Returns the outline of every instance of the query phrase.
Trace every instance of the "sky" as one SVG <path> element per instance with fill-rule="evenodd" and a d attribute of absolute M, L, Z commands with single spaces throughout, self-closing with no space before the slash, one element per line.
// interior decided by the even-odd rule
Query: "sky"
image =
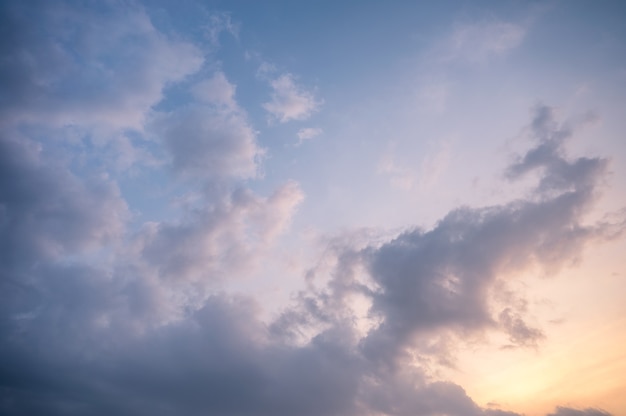
<path fill-rule="evenodd" d="M 626 413 L 626 104 L 626 5 L 620 1 L 389 1 L 64 1 L 0 1 L 0 415 L 407 416 L 618 416 Z"/>

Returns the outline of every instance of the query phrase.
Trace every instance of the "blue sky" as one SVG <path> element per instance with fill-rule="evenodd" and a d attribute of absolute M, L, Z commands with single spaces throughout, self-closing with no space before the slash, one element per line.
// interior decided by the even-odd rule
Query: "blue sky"
<path fill-rule="evenodd" d="M 625 291 L 626 124 L 626 8 L 619 2 L 215 2 L 186 0 L 179 2 L 6 1 L 0 7 L 0 306 L 0 414 L 302 415 L 483 415 L 602 416 L 624 414 L 626 308 L 622 305 Z"/>

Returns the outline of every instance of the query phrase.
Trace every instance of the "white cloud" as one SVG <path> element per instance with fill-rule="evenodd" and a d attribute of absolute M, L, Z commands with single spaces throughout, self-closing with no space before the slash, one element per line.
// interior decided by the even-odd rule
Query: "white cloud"
<path fill-rule="evenodd" d="M 277 120 L 282 124 L 291 120 L 304 120 L 310 117 L 312 113 L 318 110 L 323 101 L 317 99 L 313 93 L 296 84 L 293 75 L 288 73 L 282 75 L 277 78 L 270 81 L 272 89 L 271 100 L 263 104 L 263 108 L 267 111 Z"/>
<path fill-rule="evenodd" d="M 225 31 L 237 39 L 239 35 L 239 25 L 233 21 L 229 13 L 221 12 L 215 12 L 210 14 L 208 18 L 209 22 L 205 27 L 205 32 L 206 36 L 213 47 L 219 47 L 219 37 Z"/>
<path fill-rule="evenodd" d="M 298 140 L 297 145 L 301 145 L 304 141 L 313 139 L 323 133 L 323 130 L 320 128 L 303 128 L 299 130 L 298 130 L 297 134 Z"/>
<path fill-rule="evenodd" d="M 200 101 L 224 107 L 229 110 L 237 110 L 237 106 L 235 98 L 236 87 L 228 81 L 223 72 L 218 71 L 210 78 L 202 81 L 195 85 L 191 93 Z"/>

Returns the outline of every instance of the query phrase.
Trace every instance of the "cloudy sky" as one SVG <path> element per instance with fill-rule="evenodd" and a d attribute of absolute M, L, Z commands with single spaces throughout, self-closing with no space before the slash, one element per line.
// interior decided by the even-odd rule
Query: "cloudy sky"
<path fill-rule="evenodd" d="M 622 1 L 471 2 L 201 1 L 0 1 L 0 415 L 406 416 L 435 415 L 490 416 L 601 416 L 626 414 L 626 112 L 626 7 Z"/>

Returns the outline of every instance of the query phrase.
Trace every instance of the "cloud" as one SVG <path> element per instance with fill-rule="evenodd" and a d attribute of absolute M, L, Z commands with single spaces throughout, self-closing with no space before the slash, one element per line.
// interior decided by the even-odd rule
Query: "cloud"
<path fill-rule="evenodd" d="M 392 147 L 389 151 L 382 156 L 378 164 L 377 173 L 379 174 L 383 174 L 389 177 L 390 184 L 395 188 L 405 190 L 411 190 L 416 182 L 416 172 L 409 168 L 401 165 L 395 160 Z"/>
<path fill-rule="evenodd" d="M 132 6 L 115 8 L 103 4 L 103 14 L 76 4 L 60 3 L 20 3 L 3 4 L 3 25 L 5 29 L 1 46 L 4 58 L 0 64 L 0 81 L 8 99 L 0 100 L 0 123 L 45 123 L 57 126 L 78 124 L 140 129 L 150 108 L 162 99 L 164 89 L 168 84 L 181 80 L 199 69 L 204 59 L 199 49 L 187 42 L 171 39 L 155 29 L 145 12 L 139 7 Z"/>
<path fill-rule="evenodd" d="M 513 312 L 511 308 L 506 308 L 500 312 L 498 319 L 504 330 L 509 336 L 509 340 L 513 345 L 520 346 L 537 346 L 537 342 L 545 338 L 545 334 L 539 329 L 530 327 L 525 323 L 520 313 Z"/>
<path fill-rule="evenodd" d="M 255 177 L 258 172 L 258 163 L 266 152 L 257 143 L 257 133 L 249 123 L 246 113 L 238 104 L 235 98 L 236 86 L 230 83 L 223 72 L 217 71 L 211 76 L 191 86 L 191 92 L 196 101 L 170 112 L 154 112 L 148 126 L 153 137 L 164 144 L 171 158 L 172 168 L 179 176 L 189 178 L 199 178 L 210 182 L 239 180 Z"/>
<path fill-rule="evenodd" d="M 147 223 L 137 237 L 135 249 L 140 253 L 144 272 L 162 279 L 177 282 L 183 281 L 204 282 L 209 286 L 216 281 L 232 279 L 257 263 L 277 237 L 282 233 L 289 224 L 295 209 L 303 198 L 303 194 L 296 183 L 290 182 L 279 188 L 268 198 L 262 198 L 245 189 L 238 189 L 223 199 L 194 210 L 186 221 L 175 223 Z"/>
<path fill-rule="evenodd" d="M 5 268 L 34 266 L 43 259 L 53 259 L 90 250 L 96 250 L 122 235 L 129 215 L 127 206 L 115 184 L 105 176 L 97 175 L 81 179 L 60 163 L 55 162 L 42 146 L 23 138 L 6 137 L 11 133 L 3 131 L 0 141 L 0 257 L 5 276 L 10 273 Z"/>
<path fill-rule="evenodd" d="M 372 311 L 383 318 L 383 322 L 364 339 L 364 350 L 373 356 L 391 357 L 410 345 L 414 336 L 436 330 L 481 330 L 494 325 L 488 289 L 497 281 L 527 269 L 540 267 L 551 273 L 579 258 L 584 247 L 589 241 L 606 238 L 610 228 L 603 224 L 583 225 L 583 217 L 597 197 L 596 189 L 608 171 L 608 160 L 600 158 L 566 158 L 561 142 L 555 143 L 554 138 L 566 135 L 547 114 L 553 114 L 544 107 L 538 107 L 535 114 L 533 134 L 539 143 L 511 166 L 507 172 L 509 178 L 513 179 L 532 171 L 539 171 L 538 184 L 532 197 L 503 205 L 483 208 L 462 207 L 450 212 L 431 230 L 408 230 L 386 244 L 365 250 L 363 255 L 377 288 L 372 294 Z M 498 319 L 517 345 L 531 345 L 543 336 L 540 331 L 529 327 L 516 315 L 504 308 Z"/>
<path fill-rule="evenodd" d="M 394 145 L 390 146 L 390 148 L 381 158 L 378 165 L 377 173 L 385 175 L 389 177 L 389 181 L 392 187 L 408 191 L 414 189 L 416 184 L 423 191 L 429 191 L 435 186 L 449 165 L 450 153 L 450 148 L 449 144 L 444 142 L 441 147 L 437 152 L 425 155 L 420 163 L 419 170 L 398 162 L 394 155 Z"/>
<path fill-rule="evenodd" d="M 237 111 L 238 107 L 235 98 L 236 87 L 228 81 L 223 72 L 218 71 L 211 77 L 196 84 L 191 93 L 200 101 L 219 106 L 223 106 L 226 110 Z"/>
<path fill-rule="evenodd" d="M 209 22 L 204 28 L 206 36 L 213 47 L 219 47 L 219 38 L 222 33 L 226 32 L 238 39 L 240 29 L 239 24 L 233 21 L 230 14 L 225 12 L 214 12 L 209 14 L 208 18 Z"/>
<path fill-rule="evenodd" d="M 152 130 L 162 138 L 172 158 L 172 165 L 175 172 L 184 176 L 205 178 L 211 180 L 227 179 L 232 177 L 243 179 L 253 177 L 257 174 L 257 160 L 264 152 L 257 146 L 255 133 L 242 115 L 234 114 L 227 115 L 213 112 L 201 106 L 193 106 L 184 110 L 173 113 L 157 114 L 152 125 Z"/>
<path fill-rule="evenodd" d="M 610 414 L 602 410 L 598 409 L 588 408 L 583 410 L 566 407 L 560 407 L 559 405 L 554 413 L 551 413 L 547 416 L 610 416 Z"/>
<path fill-rule="evenodd" d="M 323 130 L 320 128 L 303 128 L 297 131 L 298 140 L 297 145 L 301 145 L 304 141 L 313 139 L 323 133 Z"/>
<path fill-rule="evenodd" d="M 420 188 L 427 191 L 433 188 L 437 184 L 441 177 L 446 171 L 450 163 L 450 157 L 451 149 L 450 144 L 446 142 L 442 142 L 440 149 L 433 153 L 427 154 L 423 159 L 420 166 L 419 181 Z"/>
<path fill-rule="evenodd" d="M 463 414 L 468 415 L 515 415 L 502 410 L 480 408 L 460 385 L 437 378 L 430 365 L 453 365 L 456 337 L 495 330 L 508 336 L 515 347 L 535 347 L 546 334 L 529 323 L 531 314 L 522 302 L 506 304 L 493 297 L 492 290 L 519 272 L 539 267 L 549 274 L 579 257 L 589 242 L 611 238 L 623 231 L 625 222 L 586 224 L 582 220 L 595 201 L 610 163 L 604 158 L 568 157 L 565 144 L 577 128 L 560 123 L 551 107 L 537 106 L 529 129 L 533 146 L 512 162 L 505 174 L 511 182 L 530 175 L 538 184 L 522 199 L 487 208 L 458 207 L 429 230 L 408 227 L 401 232 L 351 233 L 328 244 L 326 257 L 278 317 L 263 318 L 263 304 L 274 300 L 237 295 L 229 284 L 263 266 L 272 248 L 288 228 L 304 195 L 298 184 L 289 181 L 266 196 L 245 186 L 245 180 L 256 177 L 261 150 L 249 118 L 236 100 L 237 88 L 221 70 L 183 85 L 191 101 L 156 108 L 166 88 L 196 73 L 205 60 L 195 45 L 158 31 L 139 6 L 104 4 L 98 13 L 71 3 L 2 4 L 5 33 L 0 78 L 13 101 L 0 101 L 0 413 L 8 415 L 261 415 L 346 416 Z M 129 158 L 124 167 L 133 166 L 132 135 L 125 129 L 138 129 L 168 156 L 173 175 L 164 179 L 199 195 L 192 205 L 179 207 L 177 218 L 134 219 L 109 166 L 78 165 L 51 136 L 70 135 L 67 123 L 76 125 L 78 141 L 97 124 L 107 126 L 123 139 L 108 141 Z M 273 96 L 264 108 L 279 122 L 307 119 L 322 103 L 287 74 L 272 79 Z M 236 31 L 226 15 L 217 15 L 207 35 L 215 48 L 221 31 Z M 557 408 L 555 415 L 604 415 L 603 411 Z M 93 158 L 106 146 L 84 146 L 80 149 Z M 310 127 L 299 131 L 301 141 L 322 132 Z M 500 53 L 507 47 L 490 45 L 487 55 Z M 506 39 L 506 29 L 495 30 Z"/>
<path fill-rule="evenodd" d="M 0 352 L 0 409 L 3 414 L 97 415 L 101 414 L 206 415 L 339 415 L 416 414 L 511 415 L 515 413 L 479 407 L 458 384 L 436 378 L 423 363 L 426 356 L 448 360 L 450 352 L 444 338 L 473 332 L 502 331 L 518 346 L 533 346 L 541 334 L 526 323 L 525 308 L 498 304 L 489 291 L 514 273 L 536 266 L 553 271 L 578 257 L 587 242 L 605 238 L 605 224 L 582 225 L 582 216 L 596 199 L 596 189 L 606 173 L 609 162 L 601 158 L 568 158 L 561 141 L 536 160 L 532 154 L 564 134 L 548 108 L 535 109 L 534 147 L 511 164 L 512 180 L 526 174 L 538 174 L 536 191 L 525 199 L 487 208 L 461 207 L 447 214 L 432 230 L 407 229 L 390 240 L 353 247 L 350 239 L 336 241 L 329 249 L 336 258 L 321 288 L 312 280 L 280 317 L 264 322 L 259 319 L 261 305 L 255 299 L 217 291 L 214 279 L 233 279 L 253 263 L 262 261 L 265 250 L 287 226 L 303 195 L 295 183 L 289 183 L 265 199 L 243 188 L 206 199 L 183 220 L 148 223 L 127 242 L 116 240 L 117 250 L 97 261 L 70 255 L 91 246 L 104 247 L 117 236 L 125 206 L 107 180 L 79 179 L 38 155 L 37 146 L 3 140 L 2 165 L 5 181 L 2 186 L 3 227 L 22 227 L 19 232 L 3 232 L 3 245 L 19 262 L 3 262 Z M 377 318 L 371 328 L 358 327 L 359 316 L 352 298 L 356 293 L 370 303 L 368 314 Z M 289 333 L 309 333 L 301 342 L 294 342 Z"/>
<path fill-rule="evenodd" d="M 527 28 L 520 24 L 509 22 L 495 20 L 490 21 L 459 25 L 453 32 L 446 41 L 444 48 L 445 49 L 444 56 L 446 60 L 460 60 L 472 63 L 481 63 L 498 56 L 503 55 L 521 45 L 526 35 Z"/>
<path fill-rule="evenodd" d="M 314 94 L 297 85 L 292 74 L 286 73 L 270 81 L 272 89 L 271 100 L 263 104 L 263 108 L 273 117 L 281 123 L 284 123 L 293 120 L 304 120 L 309 118 L 312 114 L 318 110 L 322 103 L 322 101 L 316 98 Z"/>

